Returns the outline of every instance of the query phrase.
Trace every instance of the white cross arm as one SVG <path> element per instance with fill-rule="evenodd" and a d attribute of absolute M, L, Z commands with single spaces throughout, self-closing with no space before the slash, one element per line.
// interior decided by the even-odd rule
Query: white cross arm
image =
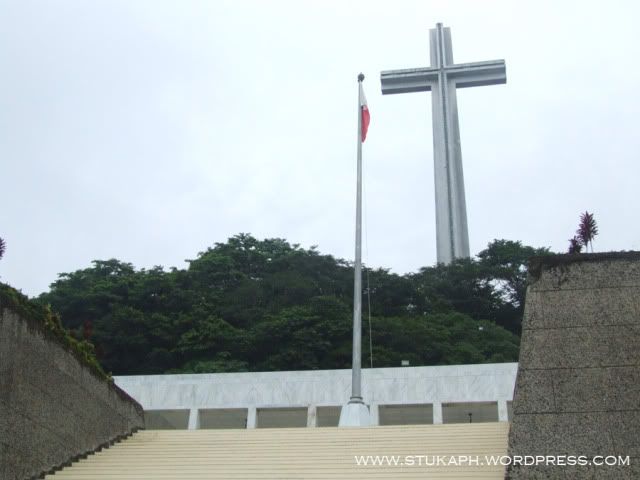
<path fill-rule="evenodd" d="M 382 94 L 391 94 L 415 92 L 426 91 L 430 91 L 437 80 L 439 68 L 416 68 L 414 69 L 407 69 L 384 71 L 381 72 L 381 78 Z"/>
<path fill-rule="evenodd" d="M 492 60 L 494 61 L 479 62 L 464 64 L 453 65 L 446 67 L 447 77 L 455 79 L 457 88 L 502 84 L 506 84 L 506 68 L 504 60 Z"/>
<path fill-rule="evenodd" d="M 491 61 L 449 65 L 442 68 L 433 67 L 395 70 L 381 72 L 382 94 L 391 94 L 426 91 L 430 91 L 439 80 L 440 73 L 444 75 L 447 79 L 455 81 L 456 87 L 460 88 L 499 84 L 506 84 L 506 68 L 504 60 Z"/>

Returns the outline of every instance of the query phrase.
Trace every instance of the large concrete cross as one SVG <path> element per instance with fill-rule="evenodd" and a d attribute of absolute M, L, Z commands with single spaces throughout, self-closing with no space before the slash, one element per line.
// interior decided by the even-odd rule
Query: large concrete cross
<path fill-rule="evenodd" d="M 382 94 L 389 94 L 428 91 L 432 91 L 432 104 L 436 209 L 437 259 L 438 263 L 450 263 L 454 258 L 469 257 L 469 243 L 459 127 L 456 94 L 456 88 L 461 88 L 506 83 L 506 72 L 504 60 L 499 60 L 461 64 L 453 64 L 450 29 L 438 23 L 435 29 L 430 30 L 431 67 L 385 71 L 381 72 Z"/>

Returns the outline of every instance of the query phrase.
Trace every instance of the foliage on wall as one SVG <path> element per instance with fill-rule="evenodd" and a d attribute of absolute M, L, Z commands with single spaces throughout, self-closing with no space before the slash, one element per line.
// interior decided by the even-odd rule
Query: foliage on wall
<path fill-rule="evenodd" d="M 50 307 L 29 299 L 24 295 L 8 285 L 0 282 L 0 310 L 9 309 L 26 321 L 33 328 L 40 330 L 49 338 L 57 342 L 74 355 L 80 362 L 89 367 L 91 371 L 101 379 L 110 380 L 111 376 L 106 374 L 95 355 L 94 346 L 86 340 L 80 341 L 73 337 L 69 331 L 63 327 L 59 315 L 53 313 Z"/>

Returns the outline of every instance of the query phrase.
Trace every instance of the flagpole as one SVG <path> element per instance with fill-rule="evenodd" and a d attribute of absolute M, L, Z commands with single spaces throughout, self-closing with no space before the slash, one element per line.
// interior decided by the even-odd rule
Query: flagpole
<path fill-rule="evenodd" d="M 362 106 L 361 102 L 362 94 L 362 83 L 364 76 L 361 72 L 358 76 L 358 119 L 357 142 L 357 179 L 356 212 L 355 251 L 354 276 L 353 326 L 353 346 L 352 369 L 352 394 L 349 403 L 363 403 L 361 391 L 361 297 L 362 287 L 361 264 L 362 222 Z"/>
<path fill-rule="evenodd" d="M 339 427 L 363 427 L 371 425 L 371 416 L 368 408 L 364 403 L 361 388 L 361 336 L 362 328 L 361 324 L 362 264 L 361 258 L 362 228 L 362 173 L 363 113 L 366 106 L 363 102 L 364 97 L 362 87 L 364 76 L 361 72 L 358 76 L 358 110 L 357 153 L 357 179 L 356 212 L 355 254 L 354 271 L 353 333 L 352 382 L 352 393 L 348 403 L 342 407 L 339 422 Z"/>

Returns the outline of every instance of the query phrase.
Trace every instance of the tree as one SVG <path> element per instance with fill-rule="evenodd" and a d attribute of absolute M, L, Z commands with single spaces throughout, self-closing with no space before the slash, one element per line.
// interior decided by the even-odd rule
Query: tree
<path fill-rule="evenodd" d="M 404 317 L 382 317 L 373 319 L 374 328 L 372 337 L 374 367 L 383 367 L 400 366 L 402 360 L 409 360 L 411 365 L 435 365 L 517 361 L 519 340 L 517 336 L 492 322 L 475 320 L 466 315 L 454 312 L 429 315 Z M 369 358 L 368 330 L 363 335 L 363 358 Z"/>
<path fill-rule="evenodd" d="M 598 234 L 598 230 L 596 222 L 593 214 L 591 214 L 586 210 L 580 217 L 580 223 L 577 232 L 577 237 L 586 249 L 590 244 L 591 248 L 592 253 L 593 251 L 593 247 L 592 242 L 594 237 Z"/>
<path fill-rule="evenodd" d="M 306 306 L 300 306 L 285 308 L 275 315 L 270 315 L 251 330 L 252 347 L 249 358 L 255 370 L 289 370 L 293 364 L 302 369 L 313 369 L 346 368 L 350 366 L 352 329 L 351 311 L 346 305 L 332 297 L 320 296 L 311 299 Z"/>
<path fill-rule="evenodd" d="M 65 327 L 71 329 L 76 338 L 90 338 L 105 369 L 118 375 L 137 374 L 350 368 L 351 360 L 353 283 L 353 264 L 279 239 L 259 240 L 248 234 L 240 234 L 203 251 L 184 269 L 156 267 L 144 270 L 115 259 L 94 261 L 90 267 L 61 275 L 38 300 L 60 313 Z M 374 367 L 397 366 L 405 358 L 415 365 L 424 365 L 516 360 L 529 256 L 548 253 L 548 249 L 537 249 L 507 240 L 495 240 L 474 259 L 458 259 L 451 264 L 424 268 L 415 274 L 397 275 L 384 268 L 366 271 L 363 340 L 363 358 L 369 358 L 369 339 L 373 344 Z M 367 292 L 371 295 L 372 335 L 368 327 Z"/>
<path fill-rule="evenodd" d="M 4 254 L 6 249 L 6 245 L 4 240 L 0 237 L 0 259 L 2 258 Z"/>
<path fill-rule="evenodd" d="M 546 247 L 540 248 L 525 246 L 519 241 L 499 240 L 497 239 L 488 244 L 487 248 L 478 254 L 483 275 L 496 282 L 505 299 L 518 309 L 523 308 L 526 291 L 527 269 L 529 260 L 535 256 L 542 256 L 551 254 L 550 249 Z"/>
<path fill-rule="evenodd" d="M 450 265 L 438 264 L 432 267 L 424 267 L 416 274 L 412 276 L 413 286 L 415 290 L 415 311 L 422 314 L 443 313 L 454 311 L 462 313 L 474 319 L 487 319 L 496 320 L 494 315 L 503 302 L 498 291 L 482 273 L 480 264 L 475 259 L 455 259 Z"/>
<path fill-rule="evenodd" d="M 371 311 L 378 316 L 388 316 L 392 317 L 405 316 L 415 311 L 417 307 L 415 285 L 412 281 L 411 276 L 407 275 L 401 276 L 396 274 L 390 273 L 389 269 L 380 268 L 373 270 L 365 268 L 363 272 L 363 281 L 364 285 L 363 294 L 363 303 L 365 306 L 364 312 L 368 313 L 368 304 L 371 303 Z"/>

